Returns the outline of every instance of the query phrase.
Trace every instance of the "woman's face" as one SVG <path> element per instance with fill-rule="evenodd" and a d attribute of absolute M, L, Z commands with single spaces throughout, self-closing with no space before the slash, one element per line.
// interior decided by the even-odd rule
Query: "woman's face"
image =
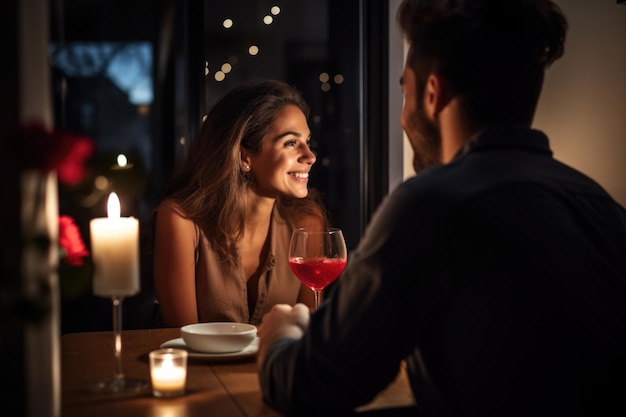
<path fill-rule="evenodd" d="M 316 157 L 309 147 L 310 132 L 305 115 L 296 105 L 286 105 L 276 118 L 262 142 L 260 152 L 255 155 L 248 155 L 250 174 L 255 185 L 254 189 L 257 194 L 274 198 L 281 195 L 303 198 L 308 194 L 307 186 L 311 167 L 316 162 Z"/>

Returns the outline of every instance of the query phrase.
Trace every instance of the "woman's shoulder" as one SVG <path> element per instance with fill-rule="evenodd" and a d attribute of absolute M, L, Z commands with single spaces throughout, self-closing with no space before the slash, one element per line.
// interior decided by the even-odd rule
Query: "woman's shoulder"
<path fill-rule="evenodd" d="M 160 225 L 168 224 L 172 227 L 195 230 L 195 223 L 184 211 L 179 202 L 173 199 L 167 199 L 159 203 L 155 209 L 155 216 L 157 225 L 162 224 Z"/>
<path fill-rule="evenodd" d="M 163 200 L 156 206 L 155 211 L 157 214 L 163 213 L 172 215 L 176 215 L 180 217 L 187 218 L 187 216 L 181 206 L 180 201 L 173 199 L 170 198 Z"/>
<path fill-rule="evenodd" d="M 155 224 L 156 224 L 157 233 L 160 231 L 165 233 L 171 237 L 174 235 L 181 236 L 187 236 L 197 241 L 198 230 L 193 220 L 186 216 L 179 203 L 174 200 L 168 199 L 161 202 L 155 210 L 156 220 Z"/>

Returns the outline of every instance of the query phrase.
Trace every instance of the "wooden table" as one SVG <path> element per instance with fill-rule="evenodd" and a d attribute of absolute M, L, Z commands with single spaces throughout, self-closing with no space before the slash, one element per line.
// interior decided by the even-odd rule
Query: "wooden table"
<path fill-rule="evenodd" d="M 191 360 L 188 364 L 187 388 L 184 396 L 166 399 L 153 397 L 150 390 L 131 394 L 111 394 L 93 393 L 88 388 L 96 382 L 112 378 L 115 370 L 114 351 L 114 337 L 112 332 L 68 333 L 62 336 L 62 417 L 200 417 L 278 417 L 283 416 L 262 401 L 255 360 L 215 363 Z M 180 336 L 178 328 L 164 329 L 131 330 L 122 332 L 124 372 L 127 378 L 149 380 L 148 352 L 158 349 L 163 342 Z M 415 415 L 414 401 L 403 369 L 395 381 L 371 403 L 356 410 L 359 416 L 394 416 Z"/>

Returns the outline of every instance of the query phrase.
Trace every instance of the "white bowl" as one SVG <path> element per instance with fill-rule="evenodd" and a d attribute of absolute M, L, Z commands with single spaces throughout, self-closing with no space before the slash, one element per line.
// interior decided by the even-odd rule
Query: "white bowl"
<path fill-rule="evenodd" d="M 181 336 L 188 347 L 195 351 L 207 353 L 225 353 L 238 352 L 242 350 L 252 343 L 256 336 L 257 330 L 256 326 L 244 323 L 228 322 L 210 322 L 208 323 L 199 323 L 182 326 L 180 330 Z"/>

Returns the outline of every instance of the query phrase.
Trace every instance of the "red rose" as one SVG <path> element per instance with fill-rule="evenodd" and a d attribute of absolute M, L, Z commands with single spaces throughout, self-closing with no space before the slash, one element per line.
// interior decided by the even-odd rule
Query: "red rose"
<path fill-rule="evenodd" d="M 69 185 L 76 185 L 83 177 L 85 172 L 84 163 L 90 157 L 94 149 L 94 144 L 90 138 L 61 131 L 49 132 L 41 123 L 31 123 L 19 129 L 18 140 L 10 142 L 18 164 L 23 168 L 38 169 L 45 172 L 56 170 L 60 182 Z"/>
<path fill-rule="evenodd" d="M 59 181 L 68 185 L 75 185 L 81 181 L 85 174 L 85 162 L 92 154 L 94 147 L 93 143 L 88 138 L 80 136 L 64 133 L 61 140 L 70 142 L 67 150 L 56 169 Z"/>
<path fill-rule="evenodd" d="M 83 265 L 84 260 L 83 258 L 89 255 L 79 230 L 72 217 L 65 215 L 61 215 L 59 218 L 59 244 L 65 255 L 62 259 L 70 265 L 79 266 Z"/>

